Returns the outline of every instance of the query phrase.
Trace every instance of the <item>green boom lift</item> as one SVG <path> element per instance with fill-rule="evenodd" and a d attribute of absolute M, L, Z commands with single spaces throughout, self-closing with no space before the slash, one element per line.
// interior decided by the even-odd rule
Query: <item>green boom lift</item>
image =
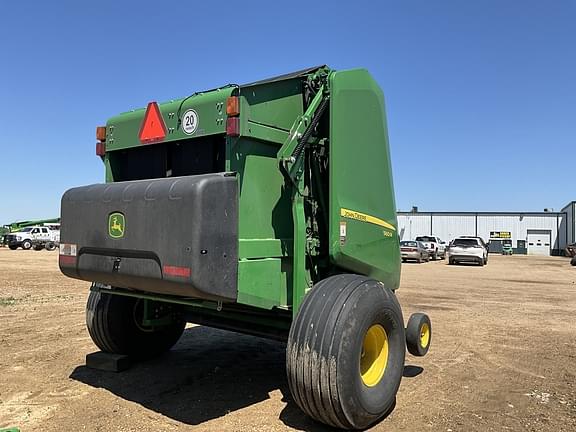
<path fill-rule="evenodd" d="M 60 268 L 67 276 L 93 282 L 87 305 L 87 327 L 94 342 L 102 351 L 145 358 L 170 349 L 182 335 L 186 321 L 286 341 L 288 382 L 295 401 L 312 418 L 340 428 L 364 428 L 382 418 L 393 405 L 403 372 L 406 347 L 414 355 L 424 355 L 430 346 L 431 326 L 426 314 L 413 314 L 405 329 L 402 312 L 395 295 L 400 279 L 399 243 L 383 95 L 373 78 L 363 69 L 337 71 L 321 66 L 245 85 L 229 85 L 121 114 L 97 129 L 96 151 L 106 167 L 106 183 L 70 189 L 62 197 Z"/>
<path fill-rule="evenodd" d="M 21 221 L 12 223 L 4 226 L 11 232 L 16 232 L 22 230 L 23 228 L 40 225 L 49 224 L 53 224 L 60 223 L 60 218 L 53 218 L 51 219 L 36 220 L 28 221 Z"/>

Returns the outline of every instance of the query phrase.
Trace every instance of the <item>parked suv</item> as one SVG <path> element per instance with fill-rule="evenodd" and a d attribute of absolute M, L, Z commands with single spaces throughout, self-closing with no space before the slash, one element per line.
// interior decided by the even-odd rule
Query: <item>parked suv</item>
<path fill-rule="evenodd" d="M 423 243 L 432 260 L 436 260 L 437 258 L 444 259 L 446 255 L 446 247 L 445 243 L 439 237 L 435 236 L 418 236 L 415 240 Z"/>
<path fill-rule="evenodd" d="M 478 239 L 480 242 L 486 249 L 489 253 L 489 243 L 486 243 L 481 237 L 475 236 L 461 236 L 457 238 L 467 238 Z"/>
<path fill-rule="evenodd" d="M 477 263 L 481 266 L 487 265 L 488 258 L 487 260 L 488 253 L 486 248 L 478 238 L 460 237 L 453 240 L 450 244 L 448 251 L 448 264 L 454 264 L 462 262 L 473 262 Z"/>

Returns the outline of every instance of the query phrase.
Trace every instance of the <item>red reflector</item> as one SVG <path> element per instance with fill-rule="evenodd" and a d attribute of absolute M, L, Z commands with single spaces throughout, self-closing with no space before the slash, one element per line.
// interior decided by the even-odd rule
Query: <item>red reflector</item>
<path fill-rule="evenodd" d="M 59 255 L 59 263 L 62 264 L 71 265 L 75 265 L 76 263 L 76 258 L 75 256 L 63 255 Z"/>
<path fill-rule="evenodd" d="M 97 142 L 96 145 L 96 154 L 99 156 L 104 156 L 106 152 L 106 143 L 104 142 Z"/>
<path fill-rule="evenodd" d="M 190 277 L 191 273 L 191 269 L 187 267 L 172 266 L 164 265 L 163 268 L 163 272 L 168 275 L 180 277 Z"/>
<path fill-rule="evenodd" d="M 166 127 L 158 106 L 157 102 L 150 102 L 147 107 L 139 134 L 139 138 L 142 143 L 150 143 L 160 141 L 164 139 L 166 135 Z"/>
<path fill-rule="evenodd" d="M 226 128 L 226 132 L 228 136 L 233 136 L 235 137 L 240 135 L 240 119 L 237 117 L 228 117 L 227 119 Z"/>

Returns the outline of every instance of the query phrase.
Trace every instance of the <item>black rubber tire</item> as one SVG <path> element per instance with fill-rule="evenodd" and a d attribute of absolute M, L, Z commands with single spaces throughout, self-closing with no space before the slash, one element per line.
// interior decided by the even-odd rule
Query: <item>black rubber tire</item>
<path fill-rule="evenodd" d="M 449 258 L 448 263 L 449 265 L 453 265 L 455 264 L 455 260 L 451 258 Z"/>
<path fill-rule="evenodd" d="M 172 324 L 153 329 L 145 329 L 137 323 L 137 317 L 142 311 L 143 305 L 142 300 L 136 298 L 91 291 L 89 295 L 86 310 L 86 322 L 89 333 L 93 341 L 102 351 L 117 354 L 124 354 L 136 358 L 150 358 L 169 350 L 178 340 L 183 333 L 186 323 L 180 317 L 175 306 L 166 304 L 167 310 L 175 316 Z"/>
<path fill-rule="evenodd" d="M 32 246 L 32 242 L 30 240 L 26 239 L 27 240 L 22 241 L 21 245 L 22 249 L 27 250 L 29 250 Z"/>
<path fill-rule="evenodd" d="M 344 429 L 363 429 L 376 422 L 393 408 L 403 372 L 405 355 L 405 335 L 401 309 L 395 295 L 381 283 L 367 277 L 348 274 L 343 274 L 330 277 L 316 284 L 305 298 L 291 327 L 287 344 L 287 373 L 290 390 L 297 405 L 309 416 L 325 424 Z M 370 388 L 363 381 L 360 372 L 360 364 L 365 334 L 376 323 L 386 331 L 388 346 L 388 356 L 383 376 Z"/>
<path fill-rule="evenodd" d="M 421 257 L 416 260 L 418 262 L 416 263 L 420 263 L 418 264 L 422 263 L 422 258 Z"/>
<path fill-rule="evenodd" d="M 479 265 L 480 266 L 484 267 L 483 266 L 485 265 L 484 260 L 485 259 L 481 258 L 478 263 Z"/>
<path fill-rule="evenodd" d="M 14 245 L 10 245 L 8 246 L 10 250 L 15 250 L 19 247 L 15 245 Z"/>
<path fill-rule="evenodd" d="M 54 251 L 56 248 L 56 244 L 53 242 L 47 242 L 45 246 L 45 249 L 48 251 Z"/>
<path fill-rule="evenodd" d="M 41 245 L 34 245 L 33 248 L 35 251 L 39 251 L 43 249 L 43 246 Z"/>
<path fill-rule="evenodd" d="M 488 262 L 488 258 L 487 257 L 483 259 L 484 264 L 485 266 Z"/>
<path fill-rule="evenodd" d="M 406 329 L 406 345 L 409 352 L 415 356 L 422 356 L 426 355 L 430 347 L 432 336 L 432 329 L 429 317 L 423 313 L 415 313 L 410 316 Z M 426 345 L 424 347 L 421 342 L 421 335 L 424 324 L 428 324 L 429 333 L 429 337 Z"/>
<path fill-rule="evenodd" d="M 576 256 L 574 256 L 573 258 L 572 256 L 570 263 L 572 266 L 576 266 Z"/>
<path fill-rule="evenodd" d="M 435 261 L 437 260 L 437 255 L 436 253 L 432 253 L 432 260 Z"/>

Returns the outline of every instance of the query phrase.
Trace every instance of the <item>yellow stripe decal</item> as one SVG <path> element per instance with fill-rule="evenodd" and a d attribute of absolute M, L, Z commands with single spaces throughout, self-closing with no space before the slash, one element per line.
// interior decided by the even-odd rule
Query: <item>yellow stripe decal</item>
<path fill-rule="evenodd" d="M 379 218 L 362 213 L 355 211 L 343 208 L 341 208 L 341 213 L 340 213 L 342 217 L 352 219 L 377 225 L 391 230 L 396 231 L 395 227 L 389 223 Z"/>

